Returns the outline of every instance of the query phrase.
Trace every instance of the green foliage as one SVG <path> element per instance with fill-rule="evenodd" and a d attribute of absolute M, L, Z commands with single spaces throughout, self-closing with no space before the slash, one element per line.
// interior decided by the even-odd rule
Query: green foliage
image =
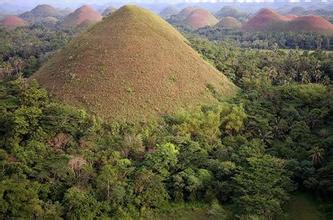
<path fill-rule="evenodd" d="M 91 219 L 95 218 L 98 213 L 100 208 L 98 203 L 94 197 L 88 192 L 75 186 L 69 189 L 68 189 L 64 196 L 64 202 L 66 209 L 66 217 L 70 219 Z"/>
<path fill-rule="evenodd" d="M 76 31 L 72 30 L 62 30 L 57 27 L 45 27 L 41 25 L 34 25 L 34 26 L 18 28 L 13 30 L 0 28 L 0 79 L 7 78 L 14 78 L 21 74 L 25 76 L 29 76 L 36 71 L 51 52 L 53 52 L 67 44 L 74 35 Z"/>
<path fill-rule="evenodd" d="M 260 157 L 251 157 L 247 159 L 245 166 L 241 167 L 237 173 L 233 178 L 236 193 L 234 199 L 235 204 L 242 214 L 253 216 L 263 216 L 268 219 L 278 214 L 282 214 L 282 210 L 283 202 L 288 199 L 287 192 L 290 188 L 290 181 L 288 175 L 284 169 L 284 161 L 268 155 Z"/>
<path fill-rule="evenodd" d="M 166 116 L 157 121 L 138 124 L 126 123 L 105 123 L 83 110 L 70 107 L 56 101 L 34 82 L 27 82 L 21 78 L 0 83 L 0 218 L 6 219 L 13 218 L 82 219 L 105 218 L 134 219 L 173 215 L 181 209 L 190 216 L 196 215 L 214 219 L 273 219 L 281 214 L 292 191 L 296 188 L 308 191 L 327 201 L 333 196 L 332 177 L 333 116 L 331 54 L 320 52 L 298 52 L 248 50 L 193 39 L 192 44 L 205 58 L 230 77 L 243 90 L 234 99 L 214 105 Z M 7 50 L 3 44 L 1 50 Z M 327 203 L 325 210 L 331 206 Z M 220 94 L 215 93 L 218 100 Z"/>

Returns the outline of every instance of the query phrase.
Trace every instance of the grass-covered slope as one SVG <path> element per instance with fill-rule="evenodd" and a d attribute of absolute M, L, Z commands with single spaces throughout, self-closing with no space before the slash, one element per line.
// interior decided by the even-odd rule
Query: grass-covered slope
<path fill-rule="evenodd" d="M 184 20 L 184 24 L 192 28 L 196 29 L 208 26 L 213 26 L 219 22 L 218 19 L 207 10 L 203 9 L 196 9 L 190 13 L 188 17 Z"/>
<path fill-rule="evenodd" d="M 231 17 L 224 17 L 214 26 L 224 29 L 237 29 L 241 28 L 242 25 L 241 22 L 236 19 L 237 18 Z"/>
<path fill-rule="evenodd" d="M 72 41 L 69 46 L 57 54 L 48 62 L 33 76 L 53 94 L 68 103 L 84 107 L 105 119 L 141 119 L 171 112 L 183 107 L 194 106 L 198 104 L 215 102 L 211 91 L 214 87 L 214 90 L 226 96 L 232 95 L 236 88 L 226 77 L 204 61 L 187 43 L 186 39 L 170 25 L 158 16 L 147 10 L 132 6 L 124 6 L 85 33 Z"/>
<path fill-rule="evenodd" d="M 20 15 L 21 18 L 25 20 L 33 23 L 36 22 L 41 21 L 45 18 L 49 17 L 60 18 L 62 17 L 62 15 L 61 11 L 49 5 L 43 4 L 44 5 L 39 5 L 30 11 L 24 13 Z"/>
<path fill-rule="evenodd" d="M 102 15 L 98 12 L 94 10 L 91 6 L 85 5 L 76 10 L 72 13 L 65 17 L 63 22 L 63 26 L 69 27 L 82 26 L 93 24 L 102 20 Z"/>
<path fill-rule="evenodd" d="M 14 28 L 24 26 L 28 25 L 26 24 L 28 23 L 19 17 L 15 16 L 8 16 L 6 17 L 2 20 L 0 21 L 0 25 L 6 27 L 10 28 Z"/>

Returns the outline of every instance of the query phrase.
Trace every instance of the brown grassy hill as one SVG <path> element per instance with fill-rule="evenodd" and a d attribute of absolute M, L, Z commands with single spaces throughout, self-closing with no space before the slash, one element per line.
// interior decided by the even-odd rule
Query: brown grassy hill
<path fill-rule="evenodd" d="M 190 6 L 188 7 L 187 7 L 183 9 L 177 14 L 173 16 L 171 16 L 171 20 L 176 22 L 180 22 L 185 20 L 195 9 L 195 8 Z"/>
<path fill-rule="evenodd" d="M 3 26 L 11 28 L 21 27 L 22 26 L 26 26 L 28 23 L 24 20 L 17 16 L 8 16 L 6 17 L 2 20 L 0 21 L 0 25 Z"/>
<path fill-rule="evenodd" d="M 96 11 L 91 7 L 87 5 L 84 5 L 76 10 L 72 13 L 65 17 L 63 24 L 65 26 L 76 26 L 92 24 L 102 20 L 102 17 L 100 13 Z"/>
<path fill-rule="evenodd" d="M 253 17 L 247 22 L 243 25 L 243 29 L 247 31 L 263 31 L 273 29 L 277 26 L 283 25 L 285 21 L 289 21 L 291 19 L 289 18 L 281 15 L 277 13 L 270 9 L 265 9 L 260 10 L 254 17 Z"/>
<path fill-rule="evenodd" d="M 280 31 L 303 32 L 315 32 L 328 33 L 333 34 L 333 26 L 330 22 L 319 16 L 310 15 L 308 16 L 299 16 L 291 15 L 283 16 L 269 9 L 262 10 L 245 24 L 244 24 L 242 28 L 247 31 Z"/>
<path fill-rule="evenodd" d="M 319 16 L 310 15 L 308 16 L 300 16 L 293 19 L 289 22 L 287 27 L 288 31 L 296 31 L 315 32 L 324 32 L 333 33 L 333 24 L 323 18 Z"/>
<path fill-rule="evenodd" d="M 215 26 L 219 28 L 228 29 L 237 29 L 241 28 L 242 25 L 240 21 L 239 22 L 236 18 L 230 17 L 223 17 Z"/>
<path fill-rule="evenodd" d="M 51 17 L 60 18 L 62 13 L 55 8 L 49 5 L 43 4 L 44 5 L 39 5 L 30 11 L 24 13 L 20 15 L 21 18 L 30 22 L 35 23 L 33 22 L 38 22 L 47 17 Z"/>
<path fill-rule="evenodd" d="M 213 26 L 219 22 L 218 19 L 207 10 L 203 9 L 194 9 L 184 21 L 185 25 L 189 26 L 195 29 L 201 28 L 207 26 Z"/>
<path fill-rule="evenodd" d="M 58 53 L 41 68 L 32 78 L 37 80 L 52 93 L 67 103 L 83 107 L 107 120 L 118 119 L 139 120 L 173 112 L 181 108 L 188 108 L 202 103 L 211 103 L 216 101 L 206 86 L 213 87 L 218 92 L 227 97 L 235 93 L 236 87 L 222 74 L 202 59 L 187 43 L 186 39 L 168 23 L 158 16 L 147 10 L 132 6 L 124 6 L 103 20 L 75 39 L 64 49 Z"/>

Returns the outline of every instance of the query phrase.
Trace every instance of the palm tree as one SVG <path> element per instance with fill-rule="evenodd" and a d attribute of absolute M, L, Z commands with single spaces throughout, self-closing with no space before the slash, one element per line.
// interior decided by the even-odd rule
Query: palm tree
<path fill-rule="evenodd" d="M 315 147 L 310 151 L 311 155 L 310 157 L 312 158 L 313 165 L 316 166 L 321 164 L 322 158 L 324 154 L 324 149 L 321 148 L 317 146 Z"/>

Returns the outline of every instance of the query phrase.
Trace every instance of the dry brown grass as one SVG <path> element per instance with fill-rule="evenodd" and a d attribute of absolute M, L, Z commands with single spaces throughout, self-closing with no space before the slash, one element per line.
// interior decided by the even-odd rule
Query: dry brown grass
<path fill-rule="evenodd" d="M 259 11 L 256 15 L 243 25 L 243 29 L 247 31 L 282 31 L 305 32 L 320 32 L 324 33 L 333 34 L 333 26 L 330 22 L 319 16 L 295 16 L 293 15 L 283 16 L 269 9 L 264 9 Z"/>
<path fill-rule="evenodd" d="M 184 21 L 185 24 L 195 29 L 196 29 L 208 26 L 213 26 L 219 22 L 218 19 L 207 10 L 203 9 L 195 9 L 190 13 Z"/>
<path fill-rule="evenodd" d="M 211 103 L 216 101 L 207 88 L 208 84 L 212 85 L 218 92 L 227 97 L 233 95 L 237 89 L 229 80 L 201 58 L 187 43 L 186 39 L 170 25 L 158 16 L 147 10 L 132 6 L 124 6 L 72 41 L 67 47 L 57 54 L 38 71 L 32 78 L 36 79 L 52 93 L 67 103 L 83 107 L 109 121 L 114 119 L 141 120 L 167 113 L 171 113 L 181 108 L 188 108 L 206 103 Z"/>

